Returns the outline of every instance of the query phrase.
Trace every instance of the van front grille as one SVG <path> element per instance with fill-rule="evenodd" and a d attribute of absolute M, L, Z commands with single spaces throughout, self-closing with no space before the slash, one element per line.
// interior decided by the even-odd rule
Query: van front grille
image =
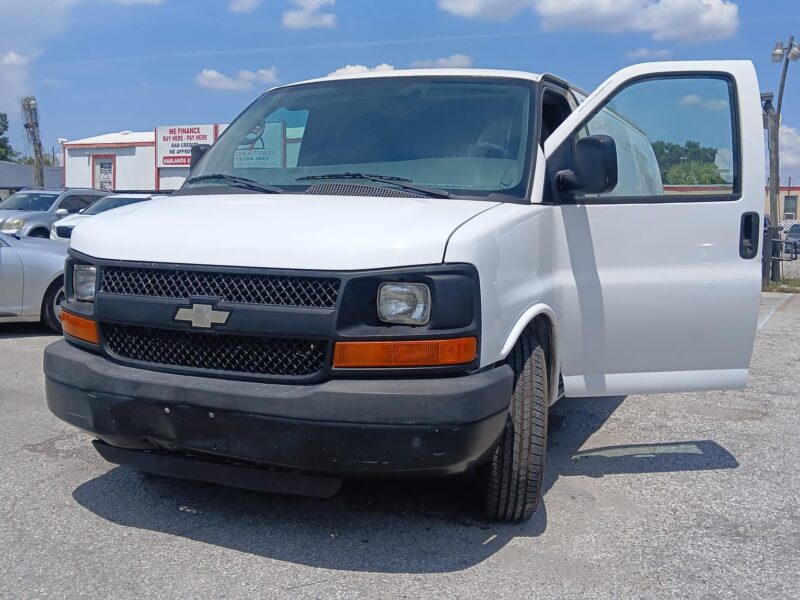
<path fill-rule="evenodd" d="M 262 274 L 200 271 L 179 269 L 122 267 L 106 266 L 102 270 L 101 292 L 112 294 L 189 300 L 193 297 L 215 297 L 224 302 L 309 308 L 335 309 L 341 280 L 333 278 Z"/>
<path fill-rule="evenodd" d="M 220 371 L 254 375 L 284 377 L 308 377 L 321 371 L 324 367 L 327 345 L 325 341 L 273 338 L 193 332 L 105 323 L 101 325 L 105 347 L 111 354 L 123 359 L 163 366 L 184 368 L 193 371 Z"/>

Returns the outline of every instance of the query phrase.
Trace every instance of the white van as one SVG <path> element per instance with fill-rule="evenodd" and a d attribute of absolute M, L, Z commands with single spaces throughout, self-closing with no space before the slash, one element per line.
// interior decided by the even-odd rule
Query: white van
<path fill-rule="evenodd" d="M 102 214 L 81 225 L 72 236 L 63 317 L 65 339 L 46 348 L 45 361 L 48 406 L 58 417 L 93 434 L 99 452 L 109 461 L 148 471 L 279 492 L 332 495 L 346 476 L 443 476 L 478 468 L 488 517 L 505 520 L 527 520 L 540 502 L 549 406 L 559 395 L 594 396 L 740 388 L 746 384 L 756 326 L 760 287 L 760 218 L 765 182 L 761 108 L 755 71 L 748 61 L 642 63 L 619 71 L 588 96 L 554 76 L 490 70 L 416 70 L 326 78 L 272 89 L 252 103 L 211 148 L 196 147 L 191 176 L 169 202 L 143 203 Z"/>

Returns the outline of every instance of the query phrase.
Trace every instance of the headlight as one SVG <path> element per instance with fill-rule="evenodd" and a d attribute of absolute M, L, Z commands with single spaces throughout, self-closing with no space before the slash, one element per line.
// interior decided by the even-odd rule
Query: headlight
<path fill-rule="evenodd" d="M 73 286 L 74 298 L 80 301 L 91 302 L 95 301 L 97 267 L 90 265 L 75 265 L 73 273 Z"/>
<path fill-rule="evenodd" d="M 4 221 L 0 226 L 0 231 L 16 233 L 18 231 L 25 225 L 25 220 L 20 218 L 15 218 Z"/>
<path fill-rule="evenodd" d="M 383 322 L 412 325 L 426 325 L 430 318 L 430 310 L 431 304 L 430 291 L 427 285 L 419 283 L 384 283 L 379 286 L 378 297 L 378 315 Z"/>

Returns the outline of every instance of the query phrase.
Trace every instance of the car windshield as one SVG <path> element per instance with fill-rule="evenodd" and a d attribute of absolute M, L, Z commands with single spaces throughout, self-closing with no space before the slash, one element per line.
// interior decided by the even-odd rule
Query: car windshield
<path fill-rule="evenodd" d="M 406 185 L 408 193 L 414 193 L 414 185 L 433 197 L 485 197 L 494 192 L 517 199 L 526 197 L 532 165 L 534 86 L 528 81 L 504 78 L 394 77 L 383 78 L 335 79 L 277 89 L 262 95 L 232 123 L 193 171 L 183 189 L 210 185 L 246 187 L 247 182 L 279 188 L 271 193 L 306 191 L 310 186 L 323 186 L 327 193 L 351 193 L 351 183 L 381 187 Z M 395 178 L 393 184 L 379 178 Z"/>
<path fill-rule="evenodd" d="M 108 196 L 102 198 L 94 203 L 81 214 L 86 215 L 94 215 L 124 206 L 150 199 L 146 197 L 134 197 L 112 196 Z"/>
<path fill-rule="evenodd" d="M 790 227 L 789 232 L 789 233 L 796 234 L 800 234 L 800 224 L 795 224 Z"/>
<path fill-rule="evenodd" d="M 59 194 L 39 192 L 16 192 L 0 203 L 0 210 L 42 211 L 46 211 L 50 209 L 56 199 L 58 198 Z"/>

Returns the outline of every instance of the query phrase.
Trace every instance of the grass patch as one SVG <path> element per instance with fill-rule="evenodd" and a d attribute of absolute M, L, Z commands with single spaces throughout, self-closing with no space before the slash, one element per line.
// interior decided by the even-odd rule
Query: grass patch
<path fill-rule="evenodd" d="M 800 278 L 785 278 L 778 282 L 769 281 L 762 291 L 774 292 L 795 293 L 800 293 Z"/>

